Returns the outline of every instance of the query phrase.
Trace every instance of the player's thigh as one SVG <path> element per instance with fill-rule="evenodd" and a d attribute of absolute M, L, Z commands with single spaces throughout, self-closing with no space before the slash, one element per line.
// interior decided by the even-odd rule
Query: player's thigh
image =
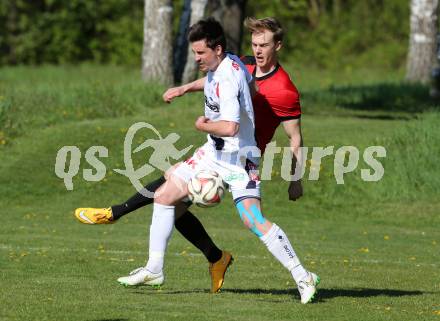
<path fill-rule="evenodd" d="M 185 161 L 177 164 L 167 171 L 167 180 L 155 194 L 156 200 L 158 203 L 166 205 L 176 204 L 188 195 L 187 185 L 190 179 L 195 176 L 196 173 L 201 170 L 209 169 L 209 162 L 202 148 L 199 148 L 194 154 L 194 155 Z"/>
<path fill-rule="evenodd" d="M 236 206 L 241 219 L 247 228 L 259 237 L 263 236 L 269 231 L 273 224 L 267 219 L 265 217 L 262 212 L 261 207 L 260 199 L 252 197 L 246 197 L 248 198 L 236 199 Z"/>
<path fill-rule="evenodd" d="M 156 190 L 155 195 L 155 202 L 164 205 L 175 205 L 179 203 L 183 198 L 187 196 L 188 192 L 186 182 L 180 178 L 174 175 L 170 175 L 169 179 Z"/>
<path fill-rule="evenodd" d="M 174 171 L 176 168 L 182 164 L 182 162 L 179 162 L 173 165 L 168 169 L 166 170 L 164 174 L 164 178 L 166 179 L 170 178 L 170 176 Z"/>

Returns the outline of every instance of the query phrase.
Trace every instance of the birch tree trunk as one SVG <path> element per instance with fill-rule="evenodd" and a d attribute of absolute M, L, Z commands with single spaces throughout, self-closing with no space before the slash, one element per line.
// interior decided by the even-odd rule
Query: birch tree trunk
<path fill-rule="evenodd" d="M 6 30 L 8 30 L 6 34 L 7 43 L 9 43 L 8 63 L 13 65 L 17 64 L 16 50 L 17 40 L 17 7 L 15 2 L 11 1 L 9 4 L 8 13 L 6 24 Z"/>
<path fill-rule="evenodd" d="M 408 55 L 406 79 L 415 82 L 421 82 L 425 83 L 429 81 L 430 77 L 430 72 L 435 62 L 436 43 L 438 11 L 438 0 L 410 0 L 411 11 L 410 22 L 410 35 Z"/>
<path fill-rule="evenodd" d="M 157 81 L 165 85 L 173 85 L 172 46 L 172 0 L 145 0 L 144 15 L 144 40 L 142 54 L 142 76 L 145 81 Z"/>
<path fill-rule="evenodd" d="M 208 10 L 215 19 L 221 22 L 225 32 L 227 43 L 227 50 L 232 52 L 237 55 L 240 55 L 243 32 L 243 23 L 246 4 L 246 0 L 210 0 L 208 6 Z"/>
<path fill-rule="evenodd" d="M 173 60 L 174 68 L 174 80 L 177 84 L 181 82 L 185 66 L 187 61 L 188 49 L 188 41 L 187 36 L 190 23 L 191 15 L 191 0 L 184 0 L 184 3 L 181 16 L 180 18 L 178 35 L 177 35 L 175 43 Z"/>
<path fill-rule="evenodd" d="M 194 55 L 192 51 L 191 46 L 188 46 L 187 58 L 182 78 L 182 83 L 187 83 L 192 81 L 196 79 L 198 72 L 198 67 L 194 60 Z M 204 17 L 206 6 L 209 0 L 191 0 L 191 13 L 190 26 L 194 24 L 198 21 Z"/>

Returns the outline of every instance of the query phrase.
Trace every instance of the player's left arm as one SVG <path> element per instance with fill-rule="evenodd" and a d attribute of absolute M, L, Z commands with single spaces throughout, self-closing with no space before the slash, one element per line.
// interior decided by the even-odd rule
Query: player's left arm
<path fill-rule="evenodd" d="M 301 152 L 302 142 L 301 125 L 300 118 L 296 119 L 286 120 L 282 122 L 283 127 L 290 141 L 290 146 L 292 153 L 292 174 L 294 174 L 297 167 L 300 171 L 303 165 Z M 303 195 L 303 191 L 300 179 L 291 181 L 288 192 L 290 200 L 295 201 Z"/>

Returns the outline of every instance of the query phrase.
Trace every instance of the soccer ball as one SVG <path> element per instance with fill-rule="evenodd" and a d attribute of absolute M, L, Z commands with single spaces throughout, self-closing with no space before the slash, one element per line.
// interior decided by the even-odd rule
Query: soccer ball
<path fill-rule="evenodd" d="M 223 197 L 225 189 L 225 187 L 221 178 L 217 172 L 205 170 L 201 170 L 188 182 L 188 197 L 192 202 L 200 207 L 212 207 L 218 205 Z"/>

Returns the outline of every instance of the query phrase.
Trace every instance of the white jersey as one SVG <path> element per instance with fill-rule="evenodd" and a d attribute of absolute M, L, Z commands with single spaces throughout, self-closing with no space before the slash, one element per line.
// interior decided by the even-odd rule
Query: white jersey
<path fill-rule="evenodd" d="M 208 134 L 208 145 L 212 146 L 214 150 L 227 153 L 234 153 L 238 152 L 245 147 L 256 147 L 254 115 L 251 97 L 248 84 L 251 77 L 246 68 L 239 62 L 239 58 L 228 54 L 223 60 L 214 72 L 208 72 L 204 87 L 205 103 L 205 116 L 214 122 L 223 120 L 239 123 L 239 131 L 234 137 L 218 137 Z"/>
<path fill-rule="evenodd" d="M 199 170 L 209 170 L 217 172 L 229 186 L 235 200 L 245 197 L 260 198 L 260 181 L 258 176 L 257 167 L 260 152 L 256 145 L 254 134 L 255 130 L 253 108 L 248 83 L 252 77 L 237 56 L 227 55 L 214 72 L 208 72 L 204 87 L 205 101 L 205 116 L 214 122 L 223 120 L 239 123 L 239 131 L 234 137 L 219 137 L 208 134 L 208 141 L 189 158 L 174 169 L 173 174 L 187 183 Z"/>

